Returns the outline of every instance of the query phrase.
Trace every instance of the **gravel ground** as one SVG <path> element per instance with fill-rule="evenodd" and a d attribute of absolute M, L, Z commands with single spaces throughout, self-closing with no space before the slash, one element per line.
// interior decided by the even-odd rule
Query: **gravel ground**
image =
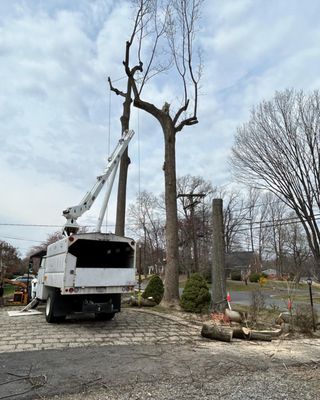
<path fill-rule="evenodd" d="M 102 375 L 84 385 L 81 392 L 73 395 L 55 396 L 53 400 L 190 400 L 223 399 L 229 400 L 248 399 L 279 400 L 320 400 L 320 343 L 306 340 L 296 341 L 275 341 L 271 343 L 259 343 L 253 344 L 239 341 L 233 345 L 214 342 L 204 342 L 188 347 L 183 346 L 170 349 L 163 345 L 163 357 L 157 357 L 159 365 L 157 372 L 153 365 L 149 366 L 149 358 L 144 359 L 141 366 L 137 358 L 136 374 L 131 376 L 126 383 L 122 381 L 110 383 L 109 376 Z"/>
<path fill-rule="evenodd" d="M 186 400 L 225 399 L 230 400 L 247 399 L 280 400 L 312 400 L 320 399 L 320 375 L 319 366 L 315 365 L 310 366 L 303 366 L 286 368 L 254 373 L 244 373 L 239 365 L 239 373 L 217 377 L 217 379 L 203 380 L 198 377 L 194 379 L 186 378 L 165 381 L 139 382 L 129 385 L 104 386 L 97 389 L 89 389 L 80 394 L 64 396 L 55 396 L 54 400 L 151 400 Z"/>

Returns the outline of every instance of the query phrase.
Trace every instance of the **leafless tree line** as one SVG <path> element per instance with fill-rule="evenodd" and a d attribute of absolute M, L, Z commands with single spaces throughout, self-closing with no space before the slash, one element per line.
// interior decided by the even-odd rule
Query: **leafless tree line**
<path fill-rule="evenodd" d="M 292 274 L 297 280 L 303 275 L 316 273 L 313 256 L 309 246 L 307 238 L 302 225 L 297 217 L 287 205 L 270 192 L 251 189 L 246 192 L 233 189 L 226 190 L 214 186 L 202 178 L 188 175 L 177 179 L 177 194 L 195 195 L 200 194 L 206 195 L 200 197 L 194 196 L 178 197 L 179 273 L 188 274 L 199 271 L 205 275 L 209 275 L 212 257 L 212 198 L 222 198 L 224 206 L 224 227 L 225 249 L 226 254 L 231 254 L 239 252 L 253 252 L 255 264 L 252 268 L 258 270 L 269 268 L 274 268 L 280 277 Z M 166 263 L 165 218 L 165 203 L 163 194 L 158 196 L 145 191 L 139 195 L 134 203 L 129 204 L 127 228 L 131 235 L 137 239 L 141 249 L 141 273 L 148 273 L 151 266 L 153 272 L 161 272 Z M 1 263 L 6 272 L 22 273 L 27 269 L 28 259 L 23 263 L 14 247 L 1 240 L 0 245 Z M 50 244 L 61 238 L 60 231 L 52 234 L 42 243 L 30 249 L 30 255 L 44 249 Z"/>
<path fill-rule="evenodd" d="M 320 276 L 320 230 L 319 225 L 320 193 L 320 94 L 318 90 L 306 95 L 303 91 L 292 90 L 277 92 L 272 100 L 262 102 L 252 110 L 250 120 L 238 129 L 232 153 L 232 165 L 237 178 L 248 185 L 270 191 L 292 210 L 294 217 L 298 218 L 303 229 L 314 258 L 317 276 Z M 281 246 L 281 239 L 277 245 L 279 250 Z M 281 265 L 281 258 L 279 254 L 279 265 Z"/>
<path fill-rule="evenodd" d="M 212 198 L 222 198 L 224 206 L 224 227 L 225 249 L 226 254 L 231 254 L 239 252 L 252 252 L 254 261 L 253 270 L 258 271 L 269 268 L 275 269 L 279 277 L 293 275 L 298 281 L 301 276 L 311 273 L 315 273 L 314 260 L 302 225 L 290 208 L 271 192 L 252 189 L 245 192 L 232 189 L 228 190 L 212 186 L 210 182 L 206 182 L 203 178 L 188 175 L 177 179 L 178 206 L 179 272 L 185 274 L 199 272 L 209 276 L 212 259 Z M 142 192 L 134 204 L 129 205 L 129 226 L 134 237 L 139 238 L 139 242 L 142 249 L 142 272 L 147 274 L 149 266 L 158 265 L 165 265 L 166 258 L 165 241 L 165 220 L 163 195 L 157 196 L 147 192 Z M 178 196 L 183 193 L 196 196 Z M 200 193 L 206 195 L 197 197 Z"/>

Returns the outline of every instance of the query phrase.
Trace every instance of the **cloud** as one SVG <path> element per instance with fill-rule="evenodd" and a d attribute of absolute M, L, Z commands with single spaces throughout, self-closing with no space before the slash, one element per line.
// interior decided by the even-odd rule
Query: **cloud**
<path fill-rule="evenodd" d="M 120 90 L 125 90 L 126 84 L 122 63 L 126 42 L 131 32 L 132 10 L 128 1 L 84 0 L 72 1 L 13 0 L 0 3 L 0 66 L 1 84 L 0 101 L 1 179 L 4 195 L 0 198 L 1 220 L 30 223 L 64 223 L 60 213 L 65 207 L 77 203 L 92 185 L 105 166 L 107 155 L 114 147 L 120 135 L 120 119 L 123 99 L 108 92 L 107 77 L 111 76 L 114 83 Z M 237 126 L 248 119 L 251 107 L 265 98 L 271 98 L 276 90 L 292 87 L 313 90 L 319 86 L 320 52 L 319 48 L 320 32 L 318 21 L 320 3 L 315 0 L 305 4 L 295 0 L 289 2 L 238 0 L 206 2 L 198 38 L 203 48 L 204 67 L 199 100 L 199 124 L 186 128 L 177 135 L 177 175 L 201 175 L 215 185 L 223 185 L 230 181 L 228 158 Z M 160 193 L 164 187 L 163 171 L 164 151 L 163 133 L 158 122 L 144 112 L 133 109 L 131 126 L 136 132 L 129 151 L 132 162 L 129 168 L 128 191 L 128 202 L 133 201 L 139 189 Z M 144 98 L 161 108 L 165 101 L 171 104 L 172 113 L 180 107 L 181 86 L 177 76 L 170 73 L 157 76 L 145 87 Z M 95 221 L 100 199 L 91 212 L 83 218 L 84 223 Z M 115 193 L 113 193 L 108 214 L 110 223 L 114 222 L 115 208 Z M 27 235 L 37 240 L 47 232 L 34 230 Z M 9 236 L 19 236 L 19 232 L 6 231 Z M 0 226 L 0 234 L 5 235 L 4 228 Z"/>

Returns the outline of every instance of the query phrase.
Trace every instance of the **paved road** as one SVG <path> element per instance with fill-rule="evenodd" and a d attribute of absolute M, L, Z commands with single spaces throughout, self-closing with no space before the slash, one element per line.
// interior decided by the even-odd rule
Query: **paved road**
<path fill-rule="evenodd" d="M 287 311 L 286 297 L 287 296 L 283 295 L 283 299 L 275 298 L 274 292 L 263 291 L 263 296 L 266 306 L 270 307 L 275 306 L 281 311 Z M 247 306 L 252 303 L 251 296 L 251 291 L 230 291 L 231 299 L 231 305 L 239 304 Z M 320 316 L 320 303 L 314 303 L 314 308 Z M 294 307 L 298 304 L 303 304 L 310 305 L 310 302 L 300 302 L 294 301 Z M 180 297 L 183 292 L 182 288 L 179 289 Z"/>
<path fill-rule="evenodd" d="M 53 396 L 57 399 L 80 400 L 114 399 L 121 400 L 138 399 L 173 400 L 200 399 L 289 399 L 316 399 L 320 392 L 320 340 L 306 339 L 293 342 L 285 341 L 261 342 L 257 343 L 238 341 L 231 343 L 214 342 L 201 338 L 199 326 L 175 317 L 169 317 L 133 309 L 125 309 L 111 321 L 106 322 L 96 321 L 91 318 L 71 319 L 61 324 L 54 325 L 46 323 L 43 315 L 24 317 L 7 317 L 6 310 L 0 309 L 1 337 L 0 362 L 0 399 L 11 398 L 18 400 L 42 399 Z M 69 392 L 75 396 L 66 397 Z"/>
<path fill-rule="evenodd" d="M 278 307 L 280 311 L 287 311 L 287 296 L 286 291 L 279 291 L 275 292 L 271 290 L 269 291 L 263 289 L 262 293 L 266 306 L 274 306 Z M 251 291 L 232 291 L 230 292 L 232 303 L 237 304 L 250 305 L 251 301 L 252 303 L 251 296 Z M 314 308 L 320 313 L 320 303 L 314 303 Z M 302 302 L 294 301 L 294 305 L 301 304 L 310 305 L 310 302 Z M 275 296 L 280 296 L 283 298 L 275 298 Z M 305 294 L 305 292 L 302 293 Z"/>

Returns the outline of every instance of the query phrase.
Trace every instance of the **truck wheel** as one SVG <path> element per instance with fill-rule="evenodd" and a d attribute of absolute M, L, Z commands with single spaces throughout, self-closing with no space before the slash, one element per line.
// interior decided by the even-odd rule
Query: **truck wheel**
<path fill-rule="evenodd" d="M 66 319 L 66 315 L 55 316 L 54 314 L 56 306 L 56 299 L 57 295 L 56 292 L 51 292 L 53 293 L 50 293 L 47 299 L 45 313 L 46 321 L 49 323 L 61 322 Z"/>
<path fill-rule="evenodd" d="M 115 313 L 98 313 L 94 315 L 97 320 L 104 321 L 108 321 L 113 319 L 115 315 Z"/>

